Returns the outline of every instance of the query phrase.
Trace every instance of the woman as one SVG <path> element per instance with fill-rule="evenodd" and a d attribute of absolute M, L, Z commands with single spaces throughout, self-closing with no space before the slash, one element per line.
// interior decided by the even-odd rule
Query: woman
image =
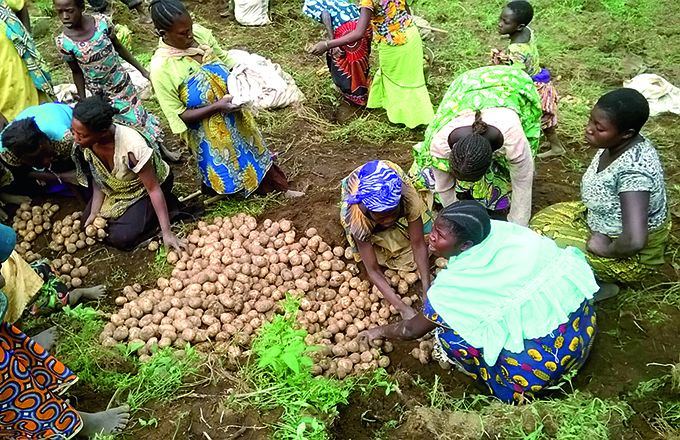
<path fill-rule="evenodd" d="M 0 374 L 3 379 L 3 391 L 0 395 L 0 437 L 16 439 L 51 438 L 67 439 L 80 435 L 91 437 L 97 434 L 110 434 L 122 431 L 129 421 L 129 409 L 126 405 L 97 413 L 79 412 L 64 399 L 59 396 L 78 380 L 74 373 L 52 356 L 39 344 L 5 320 L 8 305 L 7 296 L 0 290 L 0 346 L 2 361 L 0 365 Z M 0 224 L 0 265 L 3 266 L 12 253 L 16 242 L 16 235 L 11 228 Z M 0 288 L 4 288 L 5 280 L 0 274 Z"/>
<path fill-rule="evenodd" d="M 361 336 L 370 339 L 381 338 L 414 340 L 435 330 L 435 359 L 451 363 L 473 378 L 494 396 L 505 402 L 518 402 L 560 382 L 567 375 L 580 367 L 588 357 L 597 328 L 595 310 L 591 303 L 598 286 L 582 253 L 576 248 L 560 249 L 553 241 L 512 223 L 491 220 L 483 207 L 474 201 L 460 201 L 446 207 L 436 219 L 430 238 L 430 247 L 435 253 L 449 259 L 448 266 L 438 274 L 425 299 L 423 312 L 410 319 L 365 331 Z"/>
<path fill-rule="evenodd" d="M 404 304 L 389 284 L 378 266 L 386 266 L 394 270 L 412 271 L 417 267 L 423 287 L 423 292 L 427 292 L 430 282 L 428 254 L 424 234 L 431 229 L 431 215 L 415 189 L 398 166 L 388 161 L 373 160 L 358 168 L 342 181 L 342 197 L 340 217 L 347 239 L 354 251 L 355 260 L 364 262 L 370 280 L 382 292 L 384 296 L 400 313 L 405 318 L 409 318 L 416 313 L 412 308 Z"/>
<path fill-rule="evenodd" d="M 45 62 L 37 50 L 35 43 L 30 34 L 30 20 L 27 7 L 23 0 L 0 0 L 0 58 L 2 62 L 0 66 L 0 129 L 2 125 L 2 120 L 11 121 L 24 109 L 46 100 L 47 96 L 53 94 L 49 73 L 45 69 Z"/>
<path fill-rule="evenodd" d="M 533 158 L 538 150 L 541 125 L 541 101 L 531 78 L 517 66 L 492 66 L 475 69 L 464 73 L 453 81 L 440 105 L 433 121 L 427 129 L 423 142 L 414 147 L 414 163 L 409 173 L 417 180 L 419 188 L 434 192 L 435 196 L 442 205 L 446 206 L 459 199 L 470 199 L 477 200 L 488 209 L 494 218 L 506 218 L 512 222 L 526 226 L 531 218 L 532 189 L 534 168 Z"/>
<path fill-rule="evenodd" d="M 328 51 L 326 55 L 328 67 L 333 81 L 348 102 L 361 106 L 366 106 L 368 99 L 369 73 L 370 67 L 369 63 L 372 34 L 371 29 L 367 28 L 363 38 L 354 43 Z M 329 39 L 340 38 L 350 33 L 356 29 L 360 13 L 358 7 L 348 0 L 305 0 L 303 7 L 304 14 L 325 26 Z"/>
<path fill-rule="evenodd" d="M 640 281 L 659 270 L 664 261 L 665 248 L 670 236 L 671 224 L 662 165 L 654 145 L 639 133 L 649 117 L 649 105 L 643 95 L 633 89 L 623 88 L 604 94 L 592 109 L 586 131 L 586 141 L 598 150 L 581 181 L 581 202 L 558 203 L 539 212 L 532 220 L 530 226 L 539 233 L 552 238 L 559 244 L 577 247 L 584 251 L 598 279 L 607 283 L 628 283 Z M 618 293 L 618 287 L 608 284 L 608 294 L 597 299 L 604 299 Z"/>
<path fill-rule="evenodd" d="M 180 134 L 197 155 L 197 162 L 204 185 L 208 191 L 217 194 L 230 194 L 241 193 L 248 196 L 254 193 L 263 194 L 274 191 L 283 191 L 289 196 L 297 196 L 302 194 L 288 190 L 288 183 L 282 170 L 273 163 L 272 154 L 267 148 L 251 113 L 232 104 L 227 88 L 227 79 L 233 63 L 222 50 L 210 31 L 202 26 L 194 24 L 184 5 L 178 0 L 153 0 L 150 7 L 152 19 L 161 39 L 151 62 L 151 81 L 158 100 L 173 133 Z"/>
<path fill-rule="evenodd" d="M 173 179 L 169 166 L 161 158 L 157 148 L 153 148 L 153 140 L 126 126 L 112 123 L 116 110 L 100 96 L 96 95 L 82 101 L 74 108 L 72 126 L 73 135 L 82 155 L 82 159 L 74 153 L 80 185 L 88 185 L 82 169 L 81 160 L 85 161 L 92 176 L 93 195 L 83 213 L 84 226 L 91 224 L 98 215 L 107 219 L 107 243 L 117 248 L 129 250 L 154 234 L 159 224 L 166 247 L 180 251 L 184 246 L 170 229 L 170 212 L 177 212 L 179 202 L 172 192 Z"/>
<path fill-rule="evenodd" d="M 73 143 L 73 137 L 71 133 L 72 110 L 67 104 L 46 103 L 25 109 L 1 132 L 0 159 L 11 168 L 14 181 L 14 187 L 23 193 L 45 192 L 50 193 L 60 192 L 66 189 L 65 184 L 77 184 L 75 177 L 75 167 L 71 155 Z M 35 184 L 37 180 L 43 185 L 47 184 L 46 188 Z"/>
<path fill-rule="evenodd" d="M 410 128 L 431 123 L 434 113 L 423 71 L 423 52 L 422 41 L 418 30 L 412 19 L 405 0 L 361 0 L 359 4 L 360 8 L 360 15 L 355 29 L 341 37 L 317 43 L 310 52 L 318 56 L 330 50 L 357 43 L 364 38 L 370 24 L 372 28 L 374 41 L 378 44 L 379 58 L 379 67 L 371 83 L 367 108 L 385 108 L 389 121 L 395 124 L 403 124 Z"/>

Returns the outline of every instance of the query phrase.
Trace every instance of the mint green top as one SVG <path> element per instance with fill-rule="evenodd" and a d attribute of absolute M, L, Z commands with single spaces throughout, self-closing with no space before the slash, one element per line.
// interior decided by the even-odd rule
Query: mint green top
<path fill-rule="evenodd" d="M 598 289 L 593 273 L 582 252 L 572 246 L 562 250 L 550 239 L 539 235 L 527 228 L 511 223 L 491 220 L 491 233 L 483 242 L 450 259 L 447 268 L 439 273 L 427 294 L 427 299 L 436 313 L 469 344 L 482 349 L 485 361 L 493 366 L 503 348 L 514 353 L 524 352 L 524 340 L 546 336 L 568 320 L 568 315 L 577 310 L 584 300 L 590 300 Z"/>

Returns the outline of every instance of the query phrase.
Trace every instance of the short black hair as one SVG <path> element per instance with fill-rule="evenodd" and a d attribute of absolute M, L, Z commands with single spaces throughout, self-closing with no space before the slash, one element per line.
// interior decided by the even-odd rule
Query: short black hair
<path fill-rule="evenodd" d="M 461 200 L 444 207 L 437 218 L 445 221 L 446 225 L 458 238 L 462 242 L 470 241 L 475 245 L 479 244 L 485 240 L 490 233 L 491 227 L 491 220 L 488 211 L 482 204 L 477 201 L 471 200 Z"/>
<path fill-rule="evenodd" d="M 508 3 L 506 7 L 511 10 L 515 18 L 517 23 L 523 25 L 528 25 L 532 21 L 534 13 L 533 7 L 528 1 L 524 0 L 516 0 Z"/>
<path fill-rule="evenodd" d="M 27 119 L 16 120 L 11 123 L 3 130 L 1 135 L 3 147 L 20 159 L 34 154 L 38 151 L 42 143 L 50 139 L 41 131 L 33 118 L 25 118 Z"/>
<path fill-rule="evenodd" d="M 650 110 L 648 101 L 641 93 L 634 89 L 630 88 L 620 88 L 607 93 L 599 98 L 595 106 L 606 113 L 611 121 L 621 132 L 632 130 L 636 133 L 640 131 L 647 121 L 650 114 Z"/>
<path fill-rule="evenodd" d="M 189 15 L 188 11 L 183 3 L 179 0 L 152 0 L 149 7 L 151 18 L 156 29 L 160 31 L 169 31 L 174 24 L 177 17 L 185 15 Z"/>
<path fill-rule="evenodd" d="M 85 0 L 74 0 L 75 5 L 80 9 L 83 10 L 85 9 Z"/>
<path fill-rule="evenodd" d="M 100 132 L 109 128 L 113 123 L 113 116 L 119 113 L 102 95 L 94 95 L 79 102 L 75 107 L 73 111 L 73 118 L 76 119 L 93 131 Z"/>

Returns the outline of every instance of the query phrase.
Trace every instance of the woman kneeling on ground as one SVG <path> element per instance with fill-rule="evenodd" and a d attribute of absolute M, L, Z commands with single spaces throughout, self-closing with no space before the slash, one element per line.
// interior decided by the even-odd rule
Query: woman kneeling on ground
<path fill-rule="evenodd" d="M 663 169 L 657 152 L 651 141 L 641 135 L 640 131 L 649 117 L 649 105 L 643 95 L 633 89 L 621 88 L 603 95 L 592 109 L 586 132 L 586 141 L 598 150 L 582 179 L 581 188 L 581 201 L 555 204 L 541 211 L 532 219 L 530 227 L 539 233 L 552 238 L 561 246 L 575 246 L 584 251 L 598 279 L 604 283 L 597 301 L 617 295 L 619 288 L 614 283 L 626 284 L 640 281 L 659 270 L 664 261 L 664 253 L 671 229 L 671 220 L 668 207 Z"/>
<path fill-rule="evenodd" d="M 99 434 L 110 434 L 122 431 L 129 422 L 129 407 L 123 406 L 97 413 L 87 413 L 78 411 L 66 400 L 59 396 L 78 380 L 75 374 L 58 360 L 49 354 L 45 348 L 6 320 L 5 316 L 8 306 L 7 296 L 0 290 L 0 347 L 2 359 L 0 366 L 0 374 L 3 379 L 3 392 L 0 396 L 0 437 L 17 439 L 50 438 L 72 438 L 78 435 L 90 437 Z M 0 225 L 0 265 L 3 266 L 12 253 L 16 243 L 16 234 L 12 229 L 4 225 Z M 0 275 L 0 289 L 4 289 L 5 279 Z"/>
<path fill-rule="evenodd" d="M 72 158 L 73 137 L 71 133 L 72 109 L 68 105 L 59 103 L 46 103 L 25 109 L 1 133 L 0 159 L 11 169 L 14 181 L 9 190 L 15 189 L 22 194 L 48 193 L 52 194 L 67 191 L 66 184 L 78 185 L 75 173 L 75 165 Z"/>
<path fill-rule="evenodd" d="M 425 299 L 423 312 L 410 319 L 362 332 L 361 336 L 372 340 L 378 338 L 417 339 L 434 330 L 436 335 L 433 356 L 438 361 L 451 363 L 489 390 L 491 394 L 505 402 L 519 401 L 560 382 L 565 375 L 581 367 L 589 355 L 596 330 L 596 317 L 591 298 L 599 288 L 582 252 L 575 248 L 560 249 L 552 240 L 540 236 L 527 228 L 506 222 L 491 220 L 486 210 L 478 202 L 460 201 L 446 207 L 435 220 L 430 239 L 430 247 L 436 254 L 449 259 L 448 266 L 437 275 Z"/>
<path fill-rule="evenodd" d="M 165 245 L 178 251 L 184 246 L 171 230 L 169 212 L 177 213 L 179 202 L 172 192 L 173 178 L 170 168 L 160 156 L 159 149 L 151 146 L 153 140 L 146 138 L 133 128 L 113 123 L 113 117 L 117 111 L 100 96 L 96 95 L 80 102 L 74 109 L 72 127 L 74 137 L 92 176 L 93 195 L 83 213 L 85 226 L 91 224 L 98 215 L 107 219 L 107 244 L 120 249 L 129 250 L 154 234 L 159 224 Z M 81 158 L 75 157 L 79 180 L 82 185 L 88 184 L 82 169 Z"/>
<path fill-rule="evenodd" d="M 403 318 L 410 318 L 416 313 L 414 309 L 404 303 L 390 285 L 378 266 L 385 266 L 393 270 L 412 271 L 417 268 L 423 287 L 423 292 L 427 292 L 430 284 L 428 253 L 424 234 L 430 230 L 432 225 L 431 214 L 422 200 L 399 166 L 388 161 L 375 160 L 365 164 L 358 168 L 342 181 L 342 199 L 340 220 L 357 262 L 363 261 L 371 281 L 382 293 L 387 301 L 398 310 Z"/>
<path fill-rule="evenodd" d="M 173 133 L 180 134 L 194 152 L 204 185 L 212 194 L 230 194 L 243 193 L 246 197 L 253 193 L 264 194 L 275 191 L 285 192 L 287 196 L 294 197 L 304 194 L 288 190 L 288 183 L 284 173 L 273 161 L 272 154 L 267 148 L 251 112 L 232 103 L 232 97 L 228 91 L 227 82 L 233 62 L 218 44 L 211 31 L 193 22 L 186 8 L 180 0 L 153 0 L 150 6 L 152 21 L 161 38 L 150 64 L 151 80 L 157 99 Z"/>
<path fill-rule="evenodd" d="M 433 121 L 427 128 L 423 142 L 414 147 L 414 162 L 410 171 L 420 189 L 432 191 L 444 207 L 458 200 L 477 200 L 489 210 L 493 218 L 506 219 L 526 227 L 531 216 L 534 158 L 538 150 L 541 127 L 541 101 L 532 79 L 517 66 L 489 66 L 465 72 L 453 81 L 439 107 Z"/>

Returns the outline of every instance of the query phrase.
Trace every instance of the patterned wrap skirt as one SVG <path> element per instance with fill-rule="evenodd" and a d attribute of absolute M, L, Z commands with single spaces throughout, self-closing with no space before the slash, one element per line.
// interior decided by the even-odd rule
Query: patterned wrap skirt
<path fill-rule="evenodd" d="M 557 112 L 559 96 L 551 80 L 551 74 L 547 69 L 543 68 L 537 75 L 532 76 L 541 100 L 542 115 L 541 120 L 541 128 L 544 130 L 556 127 L 558 124 L 558 116 Z"/>
<path fill-rule="evenodd" d="M 0 371 L 3 380 L 0 386 L 0 438 L 9 438 L 15 440 L 52 439 L 63 440 L 72 438 L 82 429 L 82 419 L 76 410 L 59 395 L 77 381 L 77 377 L 66 367 L 18 329 L 10 324 L 2 323 L 0 327 Z"/>
<path fill-rule="evenodd" d="M 204 184 L 218 194 L 232 194 L 242 192 L 246 197 L 256 191 L 273 163 L 272 155 L 265 145 L 252 114 L 245 109 L 227 114 L 216 113 L 196 123 L 189 125 L 189 142 L 197 156 L 197 162 Z M 227 83 L 229 72 L 225 65 L 219 62 L 203 64 L 200 69 L 184 83 L 180 89 L 180 97 L 188 109 L 200 108 L 212 104 L 228 94 Z"/>
<path fill-rule="evenodd" d="M 435 312 L 427 301 L 423 311 L 426 317 L 439 325 L 436 331 L 435 344 L 433 356 L 436 360 L 449 362 L 483 386 L 494 396 L 507 403 L 519 402 L 549 387 L 559 384 L 567 374 L 580 368 L 586 360 L 590 352 L 597 329 L 596 314 L 594 306 L 588 301 L 584 301 L 578 309 L 569 315 L 568 320 L 549 334 L 541 338 L 525 340 L 525 349 L 520 354 L 502 350 L 495 365 L 488 365 L 485 361 L 481 350 L 470 345 Z"/>
<path fill-rule="evenodd" d="M 365 106 L 368 100 L 369 76 L 370 67 L 369 62 L 372 37 L 372 31 L 369 26 L 363 38 L 356 42 L 327 52 L 327 63 L 334 83 L 344 96 L 347 101 L 360 106 Z M 358 22 L 354 20 L 345 23 L 337 28 L 334 33 L 334 39 L 340 38 L 355 30 Z"/>

